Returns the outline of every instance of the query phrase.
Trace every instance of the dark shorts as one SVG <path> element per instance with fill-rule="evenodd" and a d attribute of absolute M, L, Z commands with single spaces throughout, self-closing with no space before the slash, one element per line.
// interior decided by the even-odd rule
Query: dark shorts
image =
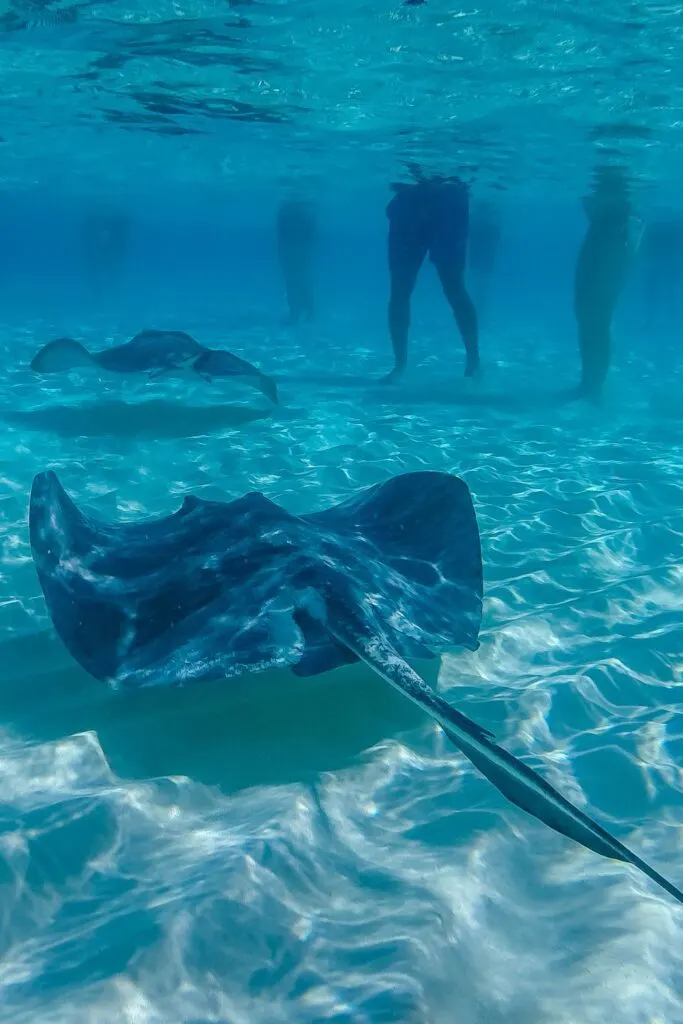
<path fill-rule="evenodd" d="M 416 272 L 427 253 L 438 270 L 454 273 L 463 274 L 465 269 L 469 223 L 469 200 L 467 188 L 464 184 L 447 183 L 443 184 L 427 184 L 399 186 L 397 193 L 386 208 L 389 221 L 389 259 L 391 272 Z"/>

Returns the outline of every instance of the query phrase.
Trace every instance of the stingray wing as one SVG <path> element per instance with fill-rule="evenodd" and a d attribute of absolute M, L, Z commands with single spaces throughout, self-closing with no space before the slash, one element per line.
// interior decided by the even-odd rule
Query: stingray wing
<path fill-rule="evenodd" d="M 278 391 L 274 380 L 247 361 L 226 350 L 212 349 L 204 349 L 193 365 L 194 370 L 201 376 L 209 380 L 223 377 L 234 378 L 241 378 L 269 398 L 273 403 L 278 404 Z"/>
<path fill-rule="evenodd" d="M 292 603 L 287 593 L 288 560 L 297 556 L 286 531 L 293 517 L 257 493 L 230 503 L 208 502 L 189 497 L 178 511 L 165 518 L 133 523 L 107 524 L 86 516 L 70 499 L 52 471 L 36 476 L 31 493 L 29 518 L 32 552 L 48 608 L 58 634 L 76 661 L 96 678 L 126 685 L 152 685 L 224 677 L 292 664 L 302 656 L 304 639 L 292 616 Z"/>
<path fill-rule="evenodd" d="M 313 528 L 310 551 L 316 555 L 316 578 L 310 577 L 310 586 L 324 594 L 332 590 L 350 607 L 369 607 L 385 639 L 404 658 L 428 658 L 448 648 L 461 647 L 476 651 L 482 614 L 483 576 L 480 539 L 474 506 L 467 485 L 458 477 L 438 472 L 416 472 L 401 475 L 367 489 L 344 503 L 302 518 Z M 354 659 L 342 645 L 330 646 L 329 635 L 303 609 L 297 618 L 306 636 L 306 653 L 294 671 L 300 675 L 316 674 Z"/>
<path fill-rule="evenodd" d="M 261 372 L 257 367 L 227 350 L 221 349 L 204 349 L 200 355 L 195 365 L 196 371 L 209 376 L 239 376 L 258 377 Z"/>
<path fill-rule="evenodd" d="M 41 374 L 59 372 L 67 372 L 73 369 L 90 365 L 93 361 L 92 356 L 79 341 L 68 338 L 58 338 L 49 342 L 40 349 L 31 362 L 30 366 L 33 371 Z"/>

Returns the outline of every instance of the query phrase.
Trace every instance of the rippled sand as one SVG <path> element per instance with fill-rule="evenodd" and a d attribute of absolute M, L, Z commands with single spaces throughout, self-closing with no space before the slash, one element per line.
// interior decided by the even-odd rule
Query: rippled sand
<path fill-rule="evenodd" d="M 250 392 L 178 383 L 37 384 L 12 366 L 0 384 L 0 538 L 0 655 L 3 667 L 0 796 L 2 803 L 0 1021 L 309 1024 L 315 1022 L 431 1024 L 673 1024 L 682 1020 L 681 909 L 630 867 L 600 860 L 515 810 L 448 745 L 442 734 L 358 668 L 306 688 L 283 674 L 227 693 L 220 687 L 123 706 L 76 669 L 50 629 L 30 558 L 26 515 L 33 473 L 52 466 L 73 496 L 109 518 L 170 513 L 186 492 L 227 499 L 257 488 L 294 511 L 316 509 L 397 472 L 427 468 L 459 473 L 471 487 L 482 533 L 486 594 L 481 650 L 443 659 L 438 688 L 677 884 L 683 883 L 683 800 L 678 762 L 683 762 L 677 688 L 683 683 L 683 419 L 656 417 L 643 402 L 611 401 L 601 410 L 576 407 L 500 411 L 451 403 L 464 384 L 433 360 L 403 388 L 388 391 L 364 385 L 385 369 L 384 354 L 319 343 L 314 363 L 294 348 L 278 358 L 283 407 L 273 413 Z M 256 335 L 239 352 L 271 369 L 276 341 Z M 196 780 L 221 781 L 228 794 Z"/>

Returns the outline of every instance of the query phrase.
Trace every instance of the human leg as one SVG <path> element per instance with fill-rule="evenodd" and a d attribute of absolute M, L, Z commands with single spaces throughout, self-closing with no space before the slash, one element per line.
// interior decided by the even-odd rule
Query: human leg
<path fill-rule="evenodd" d="M 390 277 L 390 295 L 388 311 L 388 322 L 394 357 L 394 368 L 384 380 L 389 384 L 401 378 L 407 365 L 408 335 L 410 323 L 410 302 L 419 271 L 427 251 L 427 245 L 420 221 L 420 212 L 414 201 L 410 202 L 411 197 L 404 197 L 398 194 L 389 206 L 387 212 L 389 219 L 388 253 Z"/>

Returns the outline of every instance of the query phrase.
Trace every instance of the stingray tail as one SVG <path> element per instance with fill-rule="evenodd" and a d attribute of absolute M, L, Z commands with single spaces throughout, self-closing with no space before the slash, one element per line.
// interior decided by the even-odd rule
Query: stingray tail
<path fill-rule="evenodd" d="M 41 373 L 65 372 L 75 368 L 89 365 L 93 362 L 91 356 L 80 342 L 69 338 L 60 338 L 49 342 L 39 350 L 32 360 L 30 367 L 34 372 Z"/>
<path fill-rule="evenodd" d="M 358 617 L 349 620 L 347 607 L 333 622 L 326 607 L 326 628 L 333 638 L 346 646 L 382 678 L 419 706 L 438 722 L 450 740 L 507 799 L 554 830 L 602 856 L 631 864 L 648 876 L 677 900 L 683 904 L 683 892 L 633 853 L 591 818 L 568 801 L 538 773 L 496 743 L 492 734 L 452 707 L 432 690 L 391 646 Z"/>

